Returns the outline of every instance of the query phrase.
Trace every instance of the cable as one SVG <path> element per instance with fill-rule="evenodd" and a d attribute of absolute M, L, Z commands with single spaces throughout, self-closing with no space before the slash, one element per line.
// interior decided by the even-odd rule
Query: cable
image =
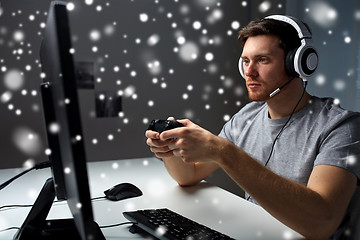
<path fill-rule="evenodd" d="M 7 181 L 0 185 L 0 190 L 4 188 L 12 182 L 18 178 L 31 171 L 35 169 L 37 170 L 40 169 L 46 168 L 51 166 L 51 162 L 50 161 L 46 161 L 35 165 L 34 167 L 28 169 L 13 177 Z M 8 205 L 0 206 L 0 210 L 6 208 L 10 208 L 27 207 L 31 207 L 34 205 L 27 205 L 23 204 L 25 205 Z M 115 227 L 127 224 L 133 224 L 133 222 L 125 222 L 121 223 L 115 224 L 110 225 L 100 226 L 100 228 L 108 228 Z M 2 229 L 0 231 L 1 232 L 12 230 L 18 230 L 21 228 L 17 227 L 8 227 L 10 228 Z M 91 201 L 103 199 L 107 198 L 104 196 L 100 196 L 102 197 L 96 197 L 91 199 Z M 54 201 L 54 203 L 61 202 L 64 200 L 59 201 L 57 200 L 58 201 Z"/>
<path fill-rule="evenodd" d="M 116 227 L 128 224 L 133 224 L 133 222 L 128 221 L 130 222 L 125 222 L 109 225 L 99 226 L 99 228 L 107 228 Z M 10 228 L 2 229 L 1 228 L 0 233 L 3 232 L 11 230 L 18 230 L 21 228 L 17 227 L 8 227 Z"/>
<path fill-rule="evenodd" d="M 0 211 L 4 211 L 7 210 L 3 208 L 16 208 L 29 207 L 33 207 L 33 204 L 17 204 L 15 205 L 6 205 L 0 206 Z M 53 203 L 57 203 L 64 202 L 64 200 L 55 200 L 57 201 L 53 201 Z M 5 210 L 2 210 L 3 209 Z"/>
<path fill-rule="evenodd" d="M 17 205 L 6 205 L 0 206 L 0 211 L 2 211 L 7 210 L 3 208 L 16 208 L 27 207 L 31 207 L 34 205 L 30 204 L 19 204 Z M 105 196 L 100 196 L 102 197 L 97 197 L 91 198 L 91 201 L 99 200 L 103 199 L 107 199 L 106 198 Z M 58 203 L 66 201 L 64 200 L 57 200 L 52 203 Z"/>
<path fill-rule="evenodd" d="M 0 212 L 4 210 L 1 210 L 1 209 L 6 208 L 10 208 L 27 207 L 31 207 L 34 205 L 3 205 L 5 206 L 0 206 Z M 100 226 L 100 228 L 108 228 L 115 227 L 128 224 L 133 224 L 133 222 L 122 222 L 124 223 L 120 223 L 109 225 Z M 11 230 L 18 230 L 21 228 L 17 227 L 8 227 L 10 228 L 2 229 L 1 228 L 0 233 L 3 232 Z M 94 197 L 96 198 L 92 198 L 91 201 L 95 200 L 104 199 L 107 197 Z M 61 202 L 65 201 L 63 200 L 59 201 L 54 201 L 54 203 Z"/>
<path fill-rule="evenodd" d="M 133 222 L 122 222 L 124 223 L 120 223 L 109 225 L 99 226 L 99 228 L 107 228 L 116 227 L 128 224 L 133 224 Z M 17 227 L 10 227 L 8 228 L 2 229 L 1 228 L 0 233 L 3 232 L 11 230 L 18 230 L 21 228 Z"/>
<path fill-rule="evenodd" d="M 93 201 L 102 199 L 106 199 L 106 197 L 104 196 L 100 196 L 102 197 L 95 197 L 90 200 Z"/>
<path fill-rule="evenodd" d="M 304 88 L 301 96 L 294 108 L 290 115 L 288 119 L 282 127 L 277 135 L 274 140 L 272 145 L 270 153 L 266 162 L 264 165 L 266 167 L 268 163 L 269 162 L 273 152 L 276 141 L 278 140 L 281 134 L 285 128 L 286 126 L 289 122 L 295 112 L 296 109 L 300 103 L 305 93 L 307 85 L 307 81 L 305 81 L 304 84 Z M 245 200 L 249 200 L 251 196 L 249 195 L 247 199 Z"/>
<path fill-rule="evenodd" d="M 1 209 L 8 208 L 14 208 L 27 207 L 31 207 L 34 205 L 3 205 L 5 206 L 0 206 L 0 210 L 0 211 L 4 211 L 5 210 L 1 210 Z"/>
<path fill-rule="evenodd" d="M 267 165 L 272 155 L 274 147 L 276 142 L 279 138 L 279 137 L 285 128 L 285 127 L 289 122 L 293 115 L 295 111 L 302 99 L 304 95 L 307 85 L 307 81 L 305 81 L 305 83 L 303 91 L 301 96 L 299 100 L 295 106 L 288 119 L 282 127 L 274 140 L 272 146 L 269 156 L 264 166 L 268 166 Z"/>
<path fill-rule="evenodd" d="M 133 224 L 133 222 L 128 221 L 130 222 L 125 222 L 109 225 L 99 226 L 99 228 L 109 228 L 116 227 L 128 224 Z M 3 232 L 11 230 L 18 230 L 21 228 L 17 227 L 8 227 L 10 228 L 2 229 L 1 228 L 0 233 Z"/>
<path fill-rule="evenodd" d="M 128 224 L 133 224 L 133 222 L 125 222 L 121 223 L 110 225 L 99 226 L 99 228 L 108 228 L 115 227 Z"/>
<path fill-rule="evenodd" d="M 21 228 L 17 227 L 8 227 L 10 228 L 2 229 L 1 228 L 0 233 L 3 232 L 11 230 L 18 230 Z"/>
<path fill-rule="evenodd" d="M 49 161 L 45 161 L 47 162 L 42 162 L 37 164 L 33 167 L 26 170 L 13 177 L 7 181 L 0 185 L 0 191 L 12 182 L 23 175 L 35 169 L 37 170 L 40 169 L 46 168 L 51 166 L 51 162 Z"/>

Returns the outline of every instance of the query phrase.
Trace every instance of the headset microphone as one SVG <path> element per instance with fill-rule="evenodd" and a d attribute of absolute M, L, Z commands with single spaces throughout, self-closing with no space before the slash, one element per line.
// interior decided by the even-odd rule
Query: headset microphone
<path fill-rule="evenodd" d="M 290 78 L 284 85 L 283 85 L 275 90 L 269 95 L 270 97 L 271 98 L 277 94 L 279 91 L 280 93 L 280 90 L 292 81 L 295 77 Z"/>

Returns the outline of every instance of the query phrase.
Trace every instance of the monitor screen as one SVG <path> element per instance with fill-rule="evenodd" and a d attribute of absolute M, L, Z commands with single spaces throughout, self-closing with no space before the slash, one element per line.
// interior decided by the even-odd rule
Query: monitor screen
<path fill-rule="evenodd" d="M 68 205 L 73 217 L 70 221 L 77 232 L 80 239 L 105 239 L 102 234 L 98 226 L 94 221 L 88 180 L 85 151 L 76 81 L 75 76 L 75 71 L 71 40 L 70 25 L 66 6 L 66 2 L 54 1 L 50 6 L 40 52 L 42 68 L 45 75 L 44 82 L 41 86 L 43 109 L 48 146 L 51 153 L 49 156 L 51 162 L 53 178 L 51 180 L 50 185 L 58 199 L 67 200 Z M 53 224 L 48 222 L 45 224 L 44 219 L 38 220 L 39 217 L 34 208 L 48 208 L 47 204 L 36 202 L 44 202 L 40 198 L 41 192 L 38 198 L 24 223 L 22 228 L 28 228 L 25 226 L 29 223 L 36 228 L 41 228 Z M 48 229 L 48 233 L 55 232 L 58 238 L 62 227 L 64 230 L 64 239 L 66 238 L 68 221 L 62 225 L 61 221 L 57 221 L 57 229 Z M 19 230 L 18 235 L 21 235 L 22 230 Z"/>

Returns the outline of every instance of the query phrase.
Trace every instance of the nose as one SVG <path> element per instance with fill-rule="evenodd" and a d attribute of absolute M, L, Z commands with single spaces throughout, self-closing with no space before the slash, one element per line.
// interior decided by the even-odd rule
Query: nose
<path fill-rule="evenodd" d="M 258 73 L 256 68 L 256 64 L 251 61 L 246 65 L 245 66 L 245 76 L 256 76 Z"/>

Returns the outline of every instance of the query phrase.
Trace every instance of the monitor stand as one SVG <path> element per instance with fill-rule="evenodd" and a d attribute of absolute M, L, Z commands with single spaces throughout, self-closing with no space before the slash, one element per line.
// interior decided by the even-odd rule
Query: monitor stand
<path fill-rule="evenodd" d="M 59 219 L 45 220 L 48 214 L 55 198 L 55 193 L 54 182 L 52 178 L 49 178 L 44 185 L 28 215 L 20 229 L 18 230 L 13 239 L 14 240 L 26 240 L 30 239 L 45 240 L 60 240 L 69 239 L 80 240 L 81 238 L 75 225 L 75 221 L 71 218 L 67 219 Z M 97 236 L 92 236 L 91 239 L 98 240 L 106 240 L 102 233 L 99 227 L 95 221 L 92 222 L 93 226 L 97 233 Z"/>

